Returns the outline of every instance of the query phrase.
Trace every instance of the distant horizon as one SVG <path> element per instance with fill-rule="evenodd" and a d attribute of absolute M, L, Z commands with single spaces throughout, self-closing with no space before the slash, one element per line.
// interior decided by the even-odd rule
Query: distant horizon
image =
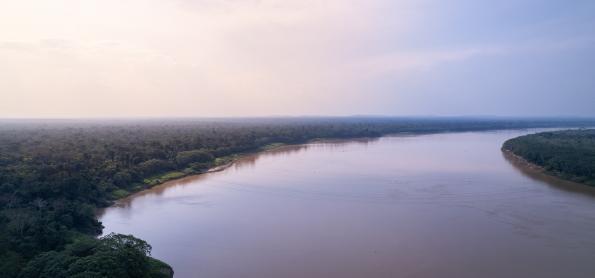
<path fill-rule="evenodd" d="M 366 115 L 357 115 L 274 115 L 252 116 L 128 116 L 124 117 L 108 116 L 68 117 L 0 117 L 0 121 L 5 120 L 174 120 L 178 119 L 182 120 L 187 119 L 189 120 L 194 119 L 289 119 L 310 118 L 314 119 L 319 118 L 377 118 L 430 119 L 549 119 L 553 120 L 558 119 L 562 120 L 567 119 L 582 119 L 595 120 L 595 116 L 559 115 L 555 116 L 547 115 L 526 116 L 504 115 L 376 115 L 372 114 Z"/>

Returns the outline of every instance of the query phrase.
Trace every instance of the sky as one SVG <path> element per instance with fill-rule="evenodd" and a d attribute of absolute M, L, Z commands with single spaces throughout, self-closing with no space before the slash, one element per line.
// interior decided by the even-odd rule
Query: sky
<path fill-rule="evenodd" d="M 595 116 L 595 1 L 525 0 L 232 0 L 0 0 L 0 118 L 143 117 L 301 116 L 314 115 L 476 116 Z"/>

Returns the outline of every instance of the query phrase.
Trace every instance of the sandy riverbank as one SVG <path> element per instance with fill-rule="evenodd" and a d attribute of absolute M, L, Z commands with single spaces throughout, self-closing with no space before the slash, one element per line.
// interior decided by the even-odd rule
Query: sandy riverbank
<path fill-rule="evenodd" d="M 510 150 L 502 149 L 503 156 L 513 167 L 526 176 L 534 180 L 542 181 L 551 186 L 566 191 L 587 194 L 595 197 L 595 187 L 592 187 L 585 184 L 563 179 L 554 174 L 549 172 L 541 166 L 531 163 L 522 157 L 517 155 Z"/>

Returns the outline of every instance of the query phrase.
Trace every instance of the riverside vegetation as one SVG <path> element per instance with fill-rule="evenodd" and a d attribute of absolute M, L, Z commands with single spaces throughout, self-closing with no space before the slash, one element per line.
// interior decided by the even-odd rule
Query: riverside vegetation
<path fill-rule="evenodd" d="M 312 139 L 337 138 L 376 137 L 393 133 L 424 133 L 538 127 L 569 126 L 576 127 L 594 125 L 592 120 L 538 120 L 447 118 L 386 118 L 353 117 L 345 118 L 211 119 L 185 119 L 161 121 L 149 120 L 48 120 L 44 121 L 22 120 L 0 120 L 0 273 L 5 277 L 169 277 L 174 274 L 169 266 L 150 257 L 151 245 L 132 236 L 112 234 L 99 238 L 103 227 L 95 217 L 96 209 L 110 205 L 113 201 L 167 180 L 193 174 L 201 173 L 212 167 L 228 163 L 238 154 L 257 151 L 278 144 L 302 143 Z"/>
<path fill-rule="evenodd" d="M 541 167 L 549 174 L 568 180 L 586 184 L 591 186 L 595 186 L 595 129 L 585 129 L 581 130 L 571 130 L 539 133 L 527 135 L 511 139 L 504 143 L 503 149 L 523 158 L 529 162 Z"/>

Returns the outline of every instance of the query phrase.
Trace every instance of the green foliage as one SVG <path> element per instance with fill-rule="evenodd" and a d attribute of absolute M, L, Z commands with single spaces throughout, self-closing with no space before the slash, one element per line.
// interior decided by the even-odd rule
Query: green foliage
<path fill-rule="evenodd" d="M 518 137 L 507 141 L 503 144 L 503 149 L 508 150 L 532 163 L 540 166 L 549 172 L 562 178 L 595 186 L 595 130 L 591 129 L 584 129 L 580 130 L 573 130 L 550 132 L 545 132 Z"/>
<path fill-rule="evenodd" d="M 76 243 L 80 234 L 99 235 L 102 227 L 95 217 L 95 208 L 108 206 L 113 200 L 166 180 L 204 171 L 210 167 L 227 163 L 237 154 L 260 150 L 272 144 L 302 143 L 313 139 L 336 138 L 374 137 L 392 133 L 422 133 L 532 127 L 593 125 L 592 121 L 520 121 L 516 120 L 432 119 L 355 117 L 351 118 L 310 118 L 206 120 L 132 121 L 123 120 L 114 122 L 62 120 L 48 121 L 0 120 L 0 275 L 9 278 L 16 277 L 26 265 L 31 277 L 59 277 L 67 264 L 69 276 L 74 269 L 81 269 L 75 274 L 81 277 L 101 277 L 107 275 L 104 271 L 116 271 L 115 275 L 133 275 L 117 267 L 123 260 L 113 261 L 113 254 L 90 243 Z M 125 261 L 144 271 L 143 260 Z M 100 269 L 113 263 L 114 269 Z"/>
<path fill-rule="evenodd" d="M 184 167 L 190 164 L 191 163 L 201 163 L 210 162 L 214 160 L 214 159 L 213 155 L 206 151 L 202 150 L 193 150 L 189 151 L 183 151 L 178 153 L 176 157 L 176 162 L 179 166 Z"/>
<path fill-rule="evenodd" d="M 170 266 L 163 262 L 162 261 L 151 258 L 149 258 L 150 271 L 149 273 L 151 278 L 171 278 L 173 275 L 173 270 Z"/>
<path fill-rule="evenodd" d="M 180 178 L 195 172 L 185 172 L 187 171 L 182 172 L 176 171 L 171 171 L 173 172 L 168 172 L 164 174 L 147 178 L 142 181 L 147 185 L 151 186 L 155 185 L 171 180 Z"/>
<path fill-rule="evenodd" d="M 185 176 L 185 173 L 181 172 L 170 172 L 160 177 L 160 179 L 164 181 L 179 178 Z"/>
<path fill-rule="evenodd" d="M 123 198 L 129 195 L 131 193 L 126 190 L 122 189 L 118 189 L 114 191 L 113 190 L 112 195 L 114 199 L 118 199 Z"/>
<path fill-rule="evenodd" d="M 267 151 L 265 150 L 269 150 L 274 149 L 285 145 L 287 144 L 281 143 L 273 143 L 266 145 L 262 147 L 261 148 L 261 149 Z"/>
<path fill-rule="evenodd" d="M 27 264 L 21 272 L 19 278 L 31 278 L 38 277 L 42 278 L 81 277 L 139 278 L 168 277 L 172 276 L 163 276 L 164 271 L 169 274 L 173 273 L 170 267 L 163 262 L 159 262 L 149 257 L 151 249 L 150 245 L 144 241 L 129 235 L 111 234 L 96 240 L 91 237 L 81 237 L 60 252 L 54 251 L 45 252 L 37 256 Z"/>
<path fill-rule="evenodd" d="M 150 159 L 148 160 L 143 162 L 139 164 L 137 168 L 141 174 L 141 175 L 145 176 L 153 174 L 171 170 L 175 168 L 175 167 L 170 161 L 159 159 Z"/>

